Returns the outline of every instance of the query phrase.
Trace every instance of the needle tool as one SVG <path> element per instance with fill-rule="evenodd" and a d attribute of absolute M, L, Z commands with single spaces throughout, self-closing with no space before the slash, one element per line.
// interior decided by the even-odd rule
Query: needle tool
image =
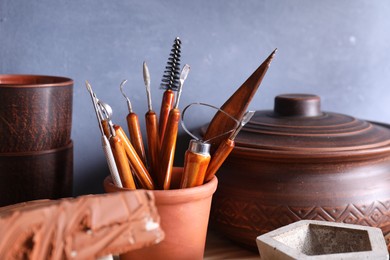
<path fill-rule="evenodd" d="M 127 103 L 129 113 L 126 117 L 129 132 L 130 140 L 134 148 L 141 159 L 146 166 L 146 159 L 144 146 L 142 136 L 142 134 L 139 121 L 138 116 L 137 114 L 133 112 L 132 106 L 130 100 L 126 94 L 124 92 L 124 86 L 127 81 L 128 80 L 124 80 L 120 85 L 120 90 L 122 94 L 125 98 Z"/>
<path fill-rule="evenodd" d="M 106 135 L 105 135 L 103 127 L 101 124 L 101 115 L 99 111 L 97 103 L 98 101 L 95 94 L 92 89 L 91 85 L 87 80 L 86 83 L 86 87 L 91 96 L 92 101 L 98 122 L 99 128 L 101 132 L 101 138 L 102 146 L 107 162 L 110 173 L 114 184 L 119 187 L 123 187 L 122 184 L 118 170 L 116 166 L 115 159 L 108 140 Z"/>
<path fill-rule="evenodd" d="M 105 119 L 103 113 L 98 104 L 99 102 L 99 100 L 94 92 L 92 91 L 92 94 L 91 94 L 96 106 L 96 110 L 97 110 L 96 114 L 101 127 L 99 127 L 103 130 L 105 137 L 106 135 L 107 140 L 110 138 L 111 134 L 110 127 L 107 119 Z M 87 87 L 89 86 L 91 89 L 92 90 L 92 88 L 88 81 L 86 81 Z M 112 109 L 111 112 L 112 114 Z"/>
<path fill-rule="evenodd" d="M 174 159 L 178 129 L 178 125 L 180 120 L 180 111 L 178 107 L 183 85 L 185 81 L 190 70 L 190 66 L 186 64 L 182 70 L 180 76 L 180 82 L 177 95 L 175 104 L 173 109 L 169 113 L 168 121 L 167 126 L 163 139 L 161 147 L 160 171 L 158 177 L 158 183 L 160 188 L 165 190 L 170 188 L 171 179 L 172 175 L 172 170 Z"/>
<path fill-rule="evenodd" d="M 170 55 L 168 59 L 167 65 L 165 69 L 160 88 L 165 89 L 162 100 L 159 119 L 159 134 L 160 140 L 162 143 L 166 129 L 168 119 L 170 110 L 173 108 L 174 103 L 175 95 L 174 91 L 177 91 L 179 86 L 180 61 L 181 53 L 181 40 L 177 37 L 176 37 L 173 44 Z"/>
<path fill-rule="evenodd" d="M 207 182 L 211 180 L 225 160 L 231 152 L 233 149 L 235 145 L 235 141 L 234 141 L 236 137 L 240 131 L 251 119 L 255 113 L 255 111 L 249 111 L 244 114 L 244 115 L 241 121 L 240 120 L 240 124 L 231 135 L 230 137 L 226 139 L 221 142 L 218 148 L 213 155 L 213 156 L 209 164 L 205 175 L 204 182 Z"/>
<path fill-rule="evenodd" d="M 136 186 L 134 180 L 127 157 L 126 152 L 122 143 L 122 139 L 116 134 L 112 121 L 111 122 L 112 111 L 111 107 L 107 104 L 99 100 L 98 103 L 109 124 L 111 135 L 109 140 L 115 161 L 121 180 L 122 184 L 124 188 L 132 189 L 136 189 Z"/>
<path fill-rule="evenodd" d="M 123 128 L 118 125 L 114 125 L 114 127 L 116 135 L 120 137 L 122 141 L 127 157 L 133 170 L 135 176 L 139 183 L 141 187 L 142 188 L 146 189 L 151 190 L 155 189 L 155 185 L 146 167 L 143 163 L 141 159 L 138 155 L 127 136 L 123 129 Z"/>
<path fill-rule="evenodd" d="M 147 135 L 148 151 L 149 171 L 151 175 L 157 181 L 159 162 L 158 162 L 160 151 L 160 142 L 159 135 L 157 114 L 153 111 L 151 95 L 150 82 L 150 75 L 148 67 L 145 61 L 143 64 L 143 76 L 146 90 L 148 105 L 148 110 L 145 115 L 145 118 Z"/>
<path fill-rule="evenodd" d="M 276 48 L 269 56 L 256 70 L 236 91 L 221 107 L 221 109 L 232 116 L 239 121 L 241 120 L 249 104 L 257 90 L 263 79 L 277 50 Z M 213 154 L 223 140 L 227 138 L 227 136 L 221 136 L 218 138 L 212 138 L 218 136 L 222 133 L 226 133 L 228 130 L 233 128 L 233 122 L 229 120 L 227 122 L 224 116 L 219 110 L 210 122 L 203 138 L 205 140 L 214 139 L 211 143 L 211 156 Z"/>

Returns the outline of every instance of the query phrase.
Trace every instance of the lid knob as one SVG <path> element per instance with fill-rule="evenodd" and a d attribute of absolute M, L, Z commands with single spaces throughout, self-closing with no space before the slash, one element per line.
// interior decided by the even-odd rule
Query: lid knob
<path fill-rule="evenodd" d="M 313 117 L 322 115 L 320 107 L 320 97 L 315 95 L 307 94 L 282 94 L 284 95 L 279 95 L 275 97 L 274 110 L 275 113 L 280 116 L 305 117 Z"/>

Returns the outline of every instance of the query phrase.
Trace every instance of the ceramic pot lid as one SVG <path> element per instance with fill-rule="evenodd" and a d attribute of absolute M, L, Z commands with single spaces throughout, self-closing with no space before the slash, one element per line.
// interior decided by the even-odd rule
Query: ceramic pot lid
<path fill-rule="evenodd" d="M 285 94 L 275 97 L 274 111 L 257 111 L 251 120 L 241 131 L 236 140 L 236 147 L 254 148 L 258 149 L 288 151 L 306 152 L 310 151 L 317 152 L 332 152 L 365 150 L 383 148 L 390 148 L 390 130 L 383 125 L 357 119 L 353 117 L 340 114 L 321 111 L 320 104 L 320 99 L 318 96 L 305 94 Z"/>

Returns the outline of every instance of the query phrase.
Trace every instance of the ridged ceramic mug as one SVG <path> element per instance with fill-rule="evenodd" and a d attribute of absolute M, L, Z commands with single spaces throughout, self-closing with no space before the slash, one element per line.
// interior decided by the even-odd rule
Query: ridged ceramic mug
<path fill-rule="evenodd" d="M 8 74 L 9 75 L 0 75 L 0 153 L 43 151 L 60 148 L 68 145 L 71 139 L 72 115 L 73 91 L 73 80 L 69 78 L 56 76 Z"/>

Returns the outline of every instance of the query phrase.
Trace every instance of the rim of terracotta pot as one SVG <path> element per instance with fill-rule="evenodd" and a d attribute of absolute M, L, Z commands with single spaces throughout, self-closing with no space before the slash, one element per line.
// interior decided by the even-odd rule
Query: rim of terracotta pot
<path fill-rule="evenodd" d="M 200 200 L 206 198 L 211 197 L 214 192 L 216 191 L 218 183 L 218 179 L 215 175 L 210 181 L 200 186 L 189 188 L 181 189 L 159 190 L 150 190 L 155 197 L 156 201 L 160 204 L 171 204 L 184 203 L 196 200 Z M 131 189 L 123 188 L 116 187 L 113 183 L 110 175 L 104 179 L 104 186 L 113 191 L 117 192 L 124 191 L 132 191 Z"/>
<path fill-rule="evenodd" d="M 74 81 L 69 78 L 61 76 L 42 75 L 28 74 L 0 74 L 0 87 L 25 88 L 29 88 L 52 87 L 57 87 L 73 85 Z"/>

